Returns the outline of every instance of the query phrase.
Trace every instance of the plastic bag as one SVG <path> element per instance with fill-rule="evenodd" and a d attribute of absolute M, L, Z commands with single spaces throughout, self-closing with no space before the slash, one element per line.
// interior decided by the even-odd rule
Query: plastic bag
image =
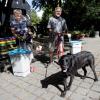
<path fill-rule="evenodd" d="M 32 51 L 25 49 L 20 48 L 13 50 L 8 52 L 8 53 L 10 56 L 15 55 L 26 54 L 30 54 L 31 52 Z"/>

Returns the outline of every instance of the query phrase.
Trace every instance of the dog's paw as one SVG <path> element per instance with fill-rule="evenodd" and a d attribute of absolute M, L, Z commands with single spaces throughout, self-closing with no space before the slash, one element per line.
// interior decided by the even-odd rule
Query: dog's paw
<path fill-rule="evenodd" d="M 62 92 L 60 96 L 63 97 L 65 97 L 66 93 L 67 92 Z"/>
<path fill-rule="evenodd" d="M 98 78 L 97 78 L 93 80 L 96 81 L 94 82 L 98 81 Z"/>
<path fill-rule="evenodd" d="M 85 79 L 87 77 L 82 76 L 81 79 Z"/>
<path fill-rule="evenodd" d="M 67 90 L 70 90 L 70 87 L 67 87 Z"/>
<path fill-rule="evenodd" d="M 47 88 L 48 86 L 48 84 L 43 80 L 40 81 L 42 85 L 42 88 Z"/>

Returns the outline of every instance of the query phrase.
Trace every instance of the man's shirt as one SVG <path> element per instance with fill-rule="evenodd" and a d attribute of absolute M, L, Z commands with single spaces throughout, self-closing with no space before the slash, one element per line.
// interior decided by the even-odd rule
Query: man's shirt
<path fill-rule="evenodd" d="M 49 20 L 47 27 L 48 28 L 52 29 L 54 33 L 62 33 L 67 31 L 67 25 L 65 19 L 64 19 L 61 17 L 57 18 L 55 17 L 51 17 Z"/>

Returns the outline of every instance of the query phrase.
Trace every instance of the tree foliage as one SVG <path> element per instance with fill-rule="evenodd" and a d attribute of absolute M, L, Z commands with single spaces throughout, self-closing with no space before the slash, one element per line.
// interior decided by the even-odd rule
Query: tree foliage
<path fill-rule="evenodd" d="M 58 0 L 33 0 L 32 5 L 33 3 L 33 8 L 38 9 L 36 8 L 40 8 L 40 9 L 44 7 L 48 7 L 55 8 L 53 7 L 57 6 L 58 2 Z M 61 2 L 60 0 L 59 4 Z"/>
<path fill-rule="evenodd" d="M 33 6 L 35 9 L 39 7 L 40 9 L 43 8 L 43 9 L 45 8 L 44 14 L 43 17 L 43 22 L 44 20 L 47 21 L 49 16 L 47 16 L 52 14 L 52 10 L 58 5 L 59 2 L 59 5 L 63 8 L 63 12 L 62 16 L 66 19 L 68 26 L 69 29 L 72 30 L 88 30 L 92 27 L 90 26 L 94 26 L 95 30 L 99 30 L 100 28 L 100 24 L 99 26 L 100 20 L 100 0 L 33 0 Z"/>
<path fill-rule="evenodd" d="M 48 7 L 46 7 L 45 9 L 44 7 L 44 12 L 42 18 L 42 22 L 47 23 L 48 19 L 52 16 L 52 9 Z"/>
<path fill-rule="evenodd" d="M 37 24 L 40 22 L 40 18 L 39 18 L 34 10 L 32 10 L 31 13 L 30 17 L 31 15 L 31 19 L 32 25 Z"/>

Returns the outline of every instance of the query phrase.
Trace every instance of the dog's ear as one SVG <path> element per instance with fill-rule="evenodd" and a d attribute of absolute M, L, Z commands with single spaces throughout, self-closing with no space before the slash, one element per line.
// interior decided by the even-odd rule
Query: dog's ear
<path fill-rule="evenodd" d="M 73 65 L 74 67 L 75 60 L 73 56 L 71 55 L 69 59 L 70 63 L 71 68 Z"/>

